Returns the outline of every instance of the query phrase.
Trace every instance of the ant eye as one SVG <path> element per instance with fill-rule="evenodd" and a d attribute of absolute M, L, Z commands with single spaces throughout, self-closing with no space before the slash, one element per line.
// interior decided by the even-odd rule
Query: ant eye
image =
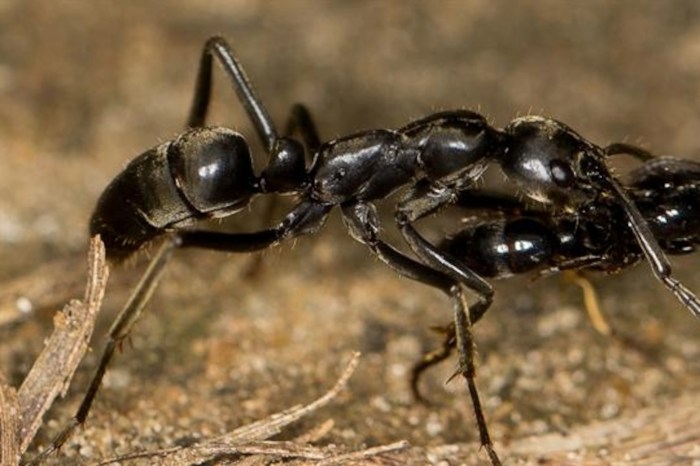
<path fill-rule="evenodd" d="M 550 172 L 553 180 L 558 186 L 563 187 L 568 187 L 572 185 L 575 180 L 575 176 L 570 166 L 566 163 L 559 160 L 555 160 L 550 163 Z"/>
<path fill-rule="evenodd" d="M 337 171 L 334 175 L 334 179 L 337 181 L 339 181 L 345 178 L 347 171 L 345 168 L 341 168 L 337 170 Z"/>

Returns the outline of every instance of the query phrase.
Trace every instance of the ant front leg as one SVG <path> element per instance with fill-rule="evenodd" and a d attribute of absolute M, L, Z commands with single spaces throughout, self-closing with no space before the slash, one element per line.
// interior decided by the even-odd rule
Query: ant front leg
<path fill-rule="evenodd" d="M 647 222 L 623 190 L 617 183 L 612 182 L 611 187 L 618 195 L 629 217 L 629 222 L 633 232 L 637 238 L 642 251 L 650 264 L 655 277 L 665 285 L 676 297 L 695 317 L 700 318 L 700 302 L 694 293 L 672 276 L 671 266 L 664 252 L 650 230 Z M 628 154 L 645 163 L 655 158 L 653 154 L 639 147 L 624 143 L 614 143 L 605 147 L 604 152 L 607 156 L 621 154 Z"/>
<path fill-rule="evenodd" d="M 614 179 L 609 181 L 608 187 L 617 197 L 628 218 L 628 223 L 656 279 L 660 281 L 691 313 L 695 318 L 700 318 L 700 302 L 693 292 L 672 276 L 672 268 L 664 252 L 652 232 L 648 223 L 622 187 Z"/>
<path fill-rule="evenodd" d="M 454 326 L 456 330 L 456 343 L 460 356 L 459 372 L 466 379 L 478 427 L 481 444 L 486 450 L 492 465 L 500 466 L 501 462 L 493 446 L 488 429 L 475 381 L 475 366 L 474 362 L 475 346 L 471 329 L 473 324 L 459 280 L 454 279 L 450 273 L 431 264 L 427 265 L 416 261 L 404 255 L 391 246 L 378 239 L 379 223 L 375 208 L 372 204 L 360 202 L 342 207 L 343 219 L 351 234 L 355 239 L 367 245 L 378 258 L 401 275 L 441 290 L 452 299 L 454 315 Z M 487 309 L 493 292 L 488 284 L 483 279 L 490 293 L 482 289 L 481 292 L 488 297 L 478 303 L 472 310 L 477 321 Z"/>
<path fill-rule="evenodd" d="M 645 257 L 649 263 L 655 278 L 661 282 L 696 318 L 700 318 L 700 301 L 694 293 L 672 276 L 672 268 L 665 254 L 651 230 L 647 221 L 642 215 L 623 188 L 611 175 L 601 179 L 608 178 L 605 188 L 617 197 L 628 218 L 629 225 Z M 622 143 L 609 144 L 603 150 L 605 155 L 627 154 L 645 162 L 654 159 L 654 155 L 647 151 L 633 145 Z"/>
<path fill-rule="evenodd" d="M 397 208 L 395 218 L 398 227 L 404 239 L 414 253 L 423 260 L 423 262 L 446 274 L 476 293 L 479 299 L 471 311 L 470 321 L 475 324 L 490 307 L 493 297 L 493 288 L 489 283 L 458 259 L 432 245 L 419 234 L 412 225 L 412 223 L 428 215 L 436 212 L 445 205 L 453 202 L 457 195 L 451 188 L 441 187 L 434 189 L 428 186 L 420 190 L 415 190 L 409 193 L 402 201 Z"/>

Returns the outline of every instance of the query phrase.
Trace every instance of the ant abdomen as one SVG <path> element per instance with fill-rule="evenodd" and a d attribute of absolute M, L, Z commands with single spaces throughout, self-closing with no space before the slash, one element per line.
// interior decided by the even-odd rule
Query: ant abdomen
<path fill-rule="evenodd" d="M 700 242 L 700 163 L 671 157 L 661 157 L 648 162 L 630 174 L 630 189 L 641 212 L 648 221 L 650 228 L 666 252 L 673 254 L 685 254 L 694 252 Z"/>
<path fill-rule="evenodd" d="M 229 215 L 248 205 L 252 197 L 259 192 L 258 181 L 253 172 L 252 162 L 247 143 L 239 134 L 228 128 L 192 128 L 173 140 L 152 148 L 134 159 L 108 186 L 100 197 L 90 223 L 91 235 L 100 234 L 111 260 L 120 261 L 138 250 L 141 246 L 170 229 L 183 227 L 202 219 Z"/>
<path fill-rule="evenodd" d="M 523 217 L 513 220 L 501 220 L 489 223 L 485 223 L 463 230 L 445 240 L 440 248 L 457 257 L 473 270 L 484 277 L 499 279 L 539 269 L 551 262 L 558 244 L 558 239 L 549 226 L 534 218 Z"/>

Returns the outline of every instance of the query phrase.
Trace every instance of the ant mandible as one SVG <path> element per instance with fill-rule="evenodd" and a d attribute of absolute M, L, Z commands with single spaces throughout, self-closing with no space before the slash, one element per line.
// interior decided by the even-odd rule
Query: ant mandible
<path fill-rule="evenodd" d="M 494 292 L 490 284 L 460 259 L 428 242 L 412 224 L 454 202 L 460 192 L 471 189 L 489 164 L 497 164 L 522 193 L 536 201 L 572 212 L 601 201 L 619 206 L 654 274 L 695 315 L 700 317 L 700 301 L 672 276 L 669 263 L 643 216 L 606 166 L 607 153 L 556 120 L 535 116 L 519 117 L 500 130 L 489 125 L 484 117 L 471 111 L 444 111 L 413 122 L 397 130 L 376 129 L 321 143 L 310 113 L 300 104 L 292 108 L 285 133 L 282 137 L 226 41 L 218 36 L 206 41 L 199 67 L 194 98 L 184 133 L 138 156 L 111 182 L 100 197 L 90 223 L 90 234 L 102 236 L 109 259 L 118 263 L 158 237 L 165 239 L 136 289 L 109 331 L 109 339 L 96 373 L 74 419 L 38 459 L 58 448 L 76 427 L 85 420 L 111 357 L 119 343 L 127 336 L 154 289 L 173 250 L 180 248 L 200 248 L 239 253 L 263 250 L 288 239 L 320 231 L 330 211 L 338 206 L 351 236 L 368 247 L 373 254 L 399 274 L 442 291 L 452 300 L 460 373 L 466 381 L 474 409 L 481 442 L 494 466 L 501 463 L 491 441 L 476 386 L 472 326 L 490 308 Z M 248 142 L 231 128 L 204 126 L 210 99 L 214 59 L 223 67 L 268 153 L 269 161 L 259 176 L 254 173 Z M 231 215 L 247 206 L 255 196 L 267 194 L 297 194 L 299 201 L 276 227 L 249 233 L 229 233 L 190 229 L 196 221 Z M 379 237 L 380 226 L 375 203 L 398 191 L 404 192 L 395 209 L 395 223 L 415 257 L 409 257 Z M 465 289 L 477 294 L 477 302 L 467 307 Z M 310 167 L 305 166 L 305 151 L 313 157 Z M 301 142 L 291 135 L 300 132 Z"/>

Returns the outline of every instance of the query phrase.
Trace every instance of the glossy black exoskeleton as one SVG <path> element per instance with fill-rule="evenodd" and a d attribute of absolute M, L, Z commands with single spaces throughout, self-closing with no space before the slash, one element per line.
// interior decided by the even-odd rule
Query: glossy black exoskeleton
<path fill-rule="evenodd" d="M 632 174 L 629 192 L 639 210 L 647 221 L 652 232 L 663 249 L 670 254 L 685 254 L 694 252 L 700 242 L 700 164 L 692 161 L 672 158 L 661 158 L 646 163 Z"/>
<path fill-rule="evenodd" d="M 491 196 L 476 193 L 463 197 L 461 202 L 471 206 L 490 202 L 489 214 L 501 210 L 496 219 L 475 222 L 445 239 L 438 247 L 465 262 L 471 268 L 485 278 L 500 279 L 531 272 L 549 273 L 572 269 L 592 269 L 609 273 L 614 273 L 640 261 L 644 257 L 639 245 L 629 233 L 626 218 L 618 205 L 601 203 L 589 205 L 576 212 L 553 213 L 545 210 L 534 210 L 511 198 Z M 630 174 L 625 190 L 648 224 L 653 234 L 665 252 L 673 255 L 688 254 L 695 251 L 700 241 L 700 163 L 669 157 L 662 157 L 649 160 Z"/>
<path fill-rule="evenodd" d="M 590 143 L 564 124 L 548 118 L 532 116 L 515 119 L 502 130 L 491 126 L 482 115 L 468 111 L 448 111 L 429 116 L 395 130 L 369 130 L 322 144 L 308 111 L 303 106 L 293 106 L 285 134 L 281 136 L 225 40 L 214 36 L 204 46 L 187 130 L 183 134 L 138 156 L 105 190 L 91 219 L 91 234 L 103 237 L 110 258 L 119 262 L 158 236 L 166 239 L 131 299 L 115 322 L 99 369 L 73 422 L 54 444 L 54 448 L 85 419 L 113 350 L 128 334 L 156 284 L 171 252 L 177 248 L 192 247 L 234 252 L 250 252 L 264 249 L 283 241 L 320 230 L 332 210 L 338 206 L 350 234 L 397 273 L 443 291 L 452 300 L 460 370 L 467 383 L 477 420 L 481 441 L 493 465 L 501 464 L 489 436 L 476 386 L 471 325 L 485 313 L 494 298 L 491 285 L 460 258 L 428 242 L 413 226 L 415 222 L 454 202 L 463 191 L 472 189 L 486 167 L 497 164 L 523 195 L 557 209 L 575 213 L 602 203 L 618 207 L 656 276 L 696 315 L 700 315 L 700 304 L 695 296 L 671 276 L 668 261 L 643 216 L 606 167 L 607 151 Z M 204 127 L 211 91 L 212 69 L 214 57 L 228 75 L 269 156 L 268 165 L 256 176 L 246 140 L 228 128 Z M 230 233 L 191 229 L 198 220 L 229 215 L 249 205 L 256 195 L 295 194 L 300 200 L 277 225 L 269 229 L 246 233 Z M 374 204 L 399 191 L 403 193 L 395 208 L 395 221 L 413 256 L 408 256 L 380 238 L 380 222 Z M 477 302 L 466 309 L 465 289 L 476 294 Z M 306 154 L 314 161 L 305 168 Z"/>
<path fill-rule="evenodd" d="M 616 273 L 637 263 L 644 257 L 639 245 L 629 233 L 626 218 L 618 205 L 600 202 L 575 212 L 554 213 L 546 210 L 529 208 L 520 201 L 508 196 L 469 192 L 463 194 L 458 202 L 473 212 L 472 220 L 464 227 L 441 242 L 439 248 L 458 258 L 483 277 L 496 280 L 522 274 L 549 274 L 569 270 L 590 270 L 607 273 Z M 694 253 L 700 243 L 700 163 L 669 157 L 650 158 L 630 174 L 625 190 L 644 218 L 664 251 L 673 255 Z M 425 370 L 449 357 L 456 344 L 453 324 L 443 327 L 445 334 L 443 347 L 429 353 L 413 368 L 411 382 L 412 391 L 416 399 L 425 401 L 418 389 L 419 378 Z"/>

